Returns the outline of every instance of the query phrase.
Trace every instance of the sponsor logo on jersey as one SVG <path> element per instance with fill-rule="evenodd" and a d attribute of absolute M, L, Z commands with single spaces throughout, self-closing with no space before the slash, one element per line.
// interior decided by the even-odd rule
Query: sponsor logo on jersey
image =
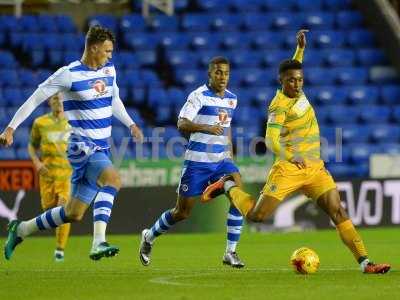
<path fill-rule="evenodd" d="M 93 89 L 94 89 L 96 93 L 94 97 L 100 97 L 106 94 L 107 93 L 106 84 L 105 80 L 101 79 L 98 79 L 94 81 L 89 83 Z"/>
<path fill-rule="evenodd" d="M 218 112 L 218 116 L 220 124 L 224 124 L 228 123 L 227 121 L 228 117 L 228 113 L 227 110 L 223 109 L 219 109 Z"/>

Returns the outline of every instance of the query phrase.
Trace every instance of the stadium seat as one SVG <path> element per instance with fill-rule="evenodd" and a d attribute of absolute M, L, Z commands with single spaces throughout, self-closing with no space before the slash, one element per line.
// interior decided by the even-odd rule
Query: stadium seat
<path fill-rule="evenodd" d="M 160 45 L 166 50 L 185 50 L 189 48 L 190 41 L 190 37 L 188 35 L 184 34 L 174 33 L 169 32 L 167 33 L 163 33 L 160 37 Z"/>
<path fill-rule="evenodd" d="M 0 68 L 2 69 L 6 68 L 8 69 L 12 69 L 16 67 L 17 65 L 17 63 L 12 53 L 7 51 L 0 51 Z"/>
<path fill-rule="evenodd" d="M 205 75 L 203 71 L 200 71 L 196 69 L 183 69 L 179 70 L 175 70 L 175 80 L 178 85 L 182 85 L 185 87 L 193 87 L 193 88 L 203 83 L 204 83 L 206 74 Z"/>
<path fill-rule="evenodd" d="M 290 58 L 293 54 L 292 51 L 272 50 L 268 50 L 262 53 L 262 64 L 268 67 L 272 67 L 275 71 L 276 69 L 276 75 L 277 73 L 279 64 L 282 60 Z"/>
<path fill-rule="evenodd" d="M 371 128 L 369 126 L 363 125 L 345 125 L 341 128 L 342 132 L 342 136 L 343 142 L 347 144 L 352 143 L 368 143 L 370 139 L 370 132 Z"/>
<path fill-rule="evenodd" d="M 378 125 L 374 125 L 371 129 L 371 135 L 374 141 L 379 144 L 386 143 L 395 142 L 399 142 L 400 138 L 400 129 L 398 126 L 390 125 L 382 125 L 376 124 Z"/>
<path fill-rule="evenodd" d="M 247 13 L 244 15 L 243 24 L 245 30 L 250 32 L 253 31 L 265 31 L 270 28 L 272 24 L 272 20 L 270 19 L 269 15 L 265 14 L 253 13 Z"/>
<path fill-rule="evenodd" d="M 16 159 L 16 155 L 14 149 L 10 148 L 8 149 L 0 149 L 0 160 L 12 160 Z"/>
<path fill-rule="evenodd" d="M 351 147 L 351 156 L 353 163 L 367 163 L 369 160 L 369 158 L 372 154 L 381 152 L 380 151 L 380 147 L 379 146 L 366 143 L 363 143 L 359 144 L 352 144 L 348 146 Z"/>
<path fill-rule="evenodd" d="M 341 11 L 336 14 L 336 27 L 340 29 L 347 30 L 362 27 L 363 22 L 363 18 L 360 12 L 352 10 L 343 10 L 345 11 Z"/>
<path fill-rule="evenodd" d="M 149 23 L 149 27 L 154 31 L 159 32 L 174 32 L 178 31 L 178 27 L 179 23 L 178 18 L 177 16 L 157 15 L 154 16 L 154 17 L 150 19 Z"/>
<path fill-rule="evenodd" d="M 165 124 L 170 120 L 172 111 L 171 112 L 171 107 L 167 105 L 159 103 L 162 104 L 155 107 L 156 111 L 156 120 L 157 124 Z"/>
<path fill-rule="evenodd" d="M 351 152 L 349 148 L 345 146 L 343 147 L 339 145 L 333 143 L 331 144 L 322 144 L 321 147 L 321 158 L 325 163 L 334 164 L 342 163 L 346 164 L 350 162 L 351 156 Z"/>
<path fill-rule="evenodd" d="M 257 68 L 261 66 L 262 62 L 262 58 L 259 52 L 249 51 L 237 50 L 239 51 L 233 51 L 225 54 L 229 59 L 232 64 L 233 67 L 238 69 L 241 68 Z"/>
<path fill-rule="evenodd" d="M 30 138 L 30 128 L 24 126 L 19 128 L 18 129 L 17 134 L 14 135 L 14 141 L 13 145 L 18 148 L 18 147 L 22 148 L 26 148 L 28 145 Z"/>
<path fill-rule="evenodd" d="M 124 34 L 124 42 L 127 47 L 133 50 L 155 50 L 158 44 L 159 40 L 159 39 L 156 35 L 152 34 L 143 33 L 139 33 L 135 32 L 137 33 L 128 33 Z"/>
<path fill-rule="evenodd" d="M 190 47 L 195 50 L 211 49 L 215 49 L 219 47 L 219 45 L 218 36 L 214 34 L 213 35 L 207 32 L 196 32 L 194 33 L 189 35 L 190 39 Z"/>
<path fill-rule="evenodd" d="M 331 105 L 326 107 L 329 113 L 329 118 L 332 123 L 336 125 L 351 124 L 356 123 L 358 119 L 359 109 L 358 107 L 349 106 L 345 105 Z"/>
<path fill-rule="evenodd" d="M 376 124 L 383 123 L 387 123 L 389 120 L 391 112 L 390 108 L 386 106 L 371 105 L 365 106 L 361 105 L 363 106 L 354 107 L 359 110 L 361 120 L 367 123 Z"/>
<path fill-rule="evenodd" d="M 355 55 L 353 51 L 354 50 L 348 50 L 334 49 L 336 50 L 324 51 L 326 58 L 326 60 L 327 64 L 332 67 L 352 67 L 355 61 Z"/>
<path fill-rule="evenodd" d="M 335 79 L 335 75 L 332 71 L 331 69 L 319 68 L 315 67 L 307 68 L 307 66 L 304 70 L 304 76 L 305 80 L 308 84 L 315 85 L 331 85 L 334 83 Z"/>
<path fill-rule="evenodd" d="M 319 30 L 332 29 L 334 24 L 335 16 L 333 13 L 319 12 L 315 12 L 309 13 L 307 12 L 304 18 L 304 24 L 306 28 L 308 28 L 312 30 Z M 305 1 L 314 2 L 316 1 L 310 0 L 302 0 Z"/>
<path fill-rule="evenodd" d="M 144 69 L 140 71 L 140 77 L 143 81 L 147 87 L 152 88 L 160 87 L 161 85 L 161 83 L 155 71 L 148 69 Z"/>
<path fill-rule="evenodd" d="M 263 34 L 259 34 L 258 32 L 250 32 L 246 33 L 250 40 L 250 45 L 254 48 L 258 50 L 269 49 L 280 49 L 283 45 L 286 37 L 279 32 L 266 31 L 268 32 L 263 32 Z"/>
<path fill-rule="evenodd" d="M 382 86 L 381 91 L 381 96 L 384 104 L 389 104 L 389 105 L 393 104 L 397 104 L 400 103 L 400 87 L 396 85 L 385 85 L 387 86 Z"/>
<path fill-rule="evenodd" d="M 153 66 L 156 64 L 157 60 L 157 55 L 155 50 L 143 50 L 141 51 L 136 51 L 135 54 L 137 61 L 140 66 L 146 67 Z"/>
<path fill-rule="evenodd" d="M 385 55 L 381 49 L 378 49 L 373 48 L 369 49 L 360 49 L 356 50 L 357 61 L 360 65 L 367 66 L 380 65 L 384 65 L 388 62 Z"/>
<path fill-rule="evenodd" d="M 118 31 L 118 23 L 117 19 L 114 15 L 108 14 L 104 14 L 100 15 L 95 15 L 90 17 L 88 23 L 89 26 L 100 25 L 109 28 L 113 33 L 117 33 Z"/>
<path fill-rule="evenodd" d="M 224 33 L 225 34 L 220 34 L 219 38 L 220 44 L 221 49 L 230 50 L 242 49 L 246 49 L 250 47 L 250 43 L 251 43 L 250 37 L 246 34 L 232 33 L 228 35 Z"/>
<path fill-rule="evenodd" d="M 18 73 L 14 70 L 8 70 L 0 69 L 0 87 L 18 87 L 19 85 Z"/>
<path fill-rule="evenodd" d="M 181 21 L 181 29 L 184 31 L 190 32 L 195 31 L 207 31 L 210 27 L 210 25 L 212 20 L 212 16 L 207 14 L 201 14 L 187 13 L 189 14 L 184 14 Z"/>
<path fill-rule="evenodd" d="M 57 25 L 59 31 L 65 33 L 73 33 L 77 31 L 76 28 L 75 24 L 73 22 L 71 17 L 67 15 L 59 15 L 57 16 L 56 17 L 56 21 L 58 25 L 58 27 Z"/>
<path fill-rule="evenodd" d="M 382 153 L 389 154 L 400 154 L 400 144 L 398 143 L 382 143 L 381 146 Z"/>
<path fill-rule="evenodd" d="M 334 68 L 330 70 L 334 75 L 337 82 L 343 85 L 365 84 L 368 79 L 368 70 L 364 68 L 339 67 L 338 68 Z"/>
<path fill-rule="evenodd" d="M 324 8 L 329 9 L 327 10 L 337 11 L 345 9 L 348 9 L 351 4 L 351 0 L 323 0 L 323 4 Z"/>
<path fill-rule="evenodd" d="M 226 14 L 216 13 L 218 14 L 214 14 L 210 22 L 211 30 L 213 30 L 225 32 L 229 31 L 230 32 L 235 32 L 239 30 L 241 26 L 242 23 L 241 14 Z"/>
<path fill-rule="evenodd" d="M 321 126 L 320 128 L 320 132 L 321 144 L 325 143 L 326 144 L 334 144 L 336 140 L 336 136 L 341 132 L 335 128 L 337 127 L 331 126 Z"/>
<path fill-rule="evenodd" d="M 269 18 L 273 19 L 272 20 L 271 27 L 272 28 L 276 30 L 297 30 L 301 27 L 304 22 L 304 17 L 302 14 L 298 14 L 281 12 L 279 13 L 273 13 L 269 14 Z"/>
<path fill-rule="evenodd" d="M 330 30 L 326 30 L 322 31 L 314 31 L 311 39 L 312 45 L 313 45 L 318 48 L 327 48 L 329 49 L 342 47 L 345 43 L 345 39 L 346 35 L 343 32 Z"/>
<path fill-rule="evenodd" d="M 347 35 L 347 44 L 352 47 L 374 47 L 375 45 L 375 39 L 372 33 L 369 31 L 365 29 L 356 29 L 354 30 L 350 30 Z"/>
<path fill-rule="evenodd" d="M 131 89 L 131 91 L 132 99 L 134 104 L 142 104 L 145 102 L 146 98 L 146 89 L 145 89 L 141 87 L 135 87 Z"/>
<path fill-rule="evenodd" d="M 186 100 L 186 96 L 182 90 L 178 88 L 172 87 L 167 90 L 167 102 L 172 104 L 180 109 L 182 107 Z"/>
<path fill-rule="evenodd" d="M 21 32 L 37 32 L 39 31 L 39 27 L 37 19 L 37 17 L 33 15 L 22 15 L 20 19 L 18 19 L 18 27 Z"/>
<path fill-rule="evenodd" d="M 31 159 L 27 149 L 27 147 L 21 147 L 23 148 L 18 148 L 16 151 L 16 159 L 23 160 L 29 160 Z"/>
<path fill-rule="evenodd" d="M 314 100 L 317 104 L 328 105 L 340 105 L 345 104 L 347 97 L 347 92 L 345 89 L 339 88 L 335 86 L 327 86 L 323 85 L 325 86 L 320 86 L 315 88 L 309 87 L 311 88 L 306 88 L 306 95 L 312 103 Z M 311 97 L 311 99 L 310 99 L 308 90 L 309 91 L 310 91 L 312 95 L 313 93 L 315 98 Z"/>
<path fill-rule="evenodd" d="M 307 50 L 304 54 L 304 60 L 305 64 L 310 64 L 311 62 L 313 66 L 316 67 L 323 67 L 325 64 L 326 57 L 326 53 L 324 51 L 316 50 Z"/>
<path fill-rule="evenodd" d="M 120 28 L 122 32 L 126 33 L 135 32 L 144 32 L 147 26 L 145 20 L 141 14 L 129 14 L 121 17 L 119 24 L 119 28 Z"/>
<path fill-rule="evenodd" d="M 152 88 L 154 89 L 149 89 L 148 94 L 148 105 L 154 109 L 160 106 L 163 106 L 168 104 L 166 91 L 162 88 Z"/>
<path fill-rule="evenodd" d="M 117 77 L 117 81 L 120 86 L 125 87 L 143 87 L 144 83 L 143 79 L 140 76 L 139 72 L 134 70 L 126 70 L 123 76 L 121 76 Z M 123 82 L 122 82 L 118 80 L 123 80 Z"/>
<path fill-rule="evenodd" d="M 56 17 L 51 15 L 38 15 L 37 20 L 38 25 L 40 33 L 41 32 L 45 32 L 52 33 L 57 32 L 59 31 L 58 27 L 58 23 Z"/>
<path fill-rule="evenodd" d="M 210 12 L 217 12 L 222 10 L 225 11 L 228 9 L 228 6 L 226 2 L 217 0 L 196 0 L 196 4 L 199 8 L 200 10 Z"/>
<path fill-rule="evenodd" d="M 295 6 L 296 0 L 288 0 L 284 1 L 278 0 L 265 0 L 263 4 L 266 10 L 275 12 L 280 11 L 289 11 L 293 10 Z"/>
<path fill-rule="evenodd" d="M 262 10 L 262 6 L 263 0 L 251 0 L 253 1 L 245 0 L 233 0 L 229 1 L 230 8 L 236 12 L 240 13 L 243 12 L 253 12 L 260 11 Z"/>
<path fill-rule="evenodd" d="M 381 84 L 396 84 L 400 83 L 399 77 L 394 67 L 388 66 L 374 66 L 369 69 L 369 79 L 372 83 Z"/>
<path fill-rule="evenodd" d="M 378 102 L 379 96 L 379 88 L 375 86 L 366 86 L 363 85 L 359 86 L 354 86 L 348 88 L 348 100 L 349 98 L 351 104 L 360 105 L 368 105 L 375 104 Z"/>
<path fill-rule="evenodd" d="M 5 102 L 4 104 L 11 106 L 18 106 L 22 104 L 26 99 L 23 98 L 21 94 L 21 90 L 18 88 L 4 88 L 2 93 L 3 97 L 3 99 Z"/>
<path fill-rule="evenodd" d="M 174 68 L 179 67 L 177 68 L 181 67 L 183 68 L 194 64 L 192 63 L 196 61 L 196 53 L 180 50 L 176 51 L 167 51 L 166 56 L 166 62 L 171 66 Z M 193 65 L 196 66 L 196 64 Z"/>
<path fill-rule="evenodd" d="M 317 11 L 321 10 L 322 6 L 322 0 L 298 0 L 294 2 L 295 4 L 295 10 L 298 11 L 303 11 L 307 12 L 312 11 Z"/>

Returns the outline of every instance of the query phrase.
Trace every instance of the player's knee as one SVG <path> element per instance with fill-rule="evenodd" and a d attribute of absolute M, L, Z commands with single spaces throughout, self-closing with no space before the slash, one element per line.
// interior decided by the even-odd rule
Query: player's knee
<path fill-rule="evenodd" d="M 122 184 L 121 181 L 120 176 L 117 171 L 113 170 L 110 170 L 108 171 L 100 177 L 99 181 L 101 186 L 111 186 L 118 190 L 120 189 Z"/>
<path fill-rule="evenodd" d="M 84 214 L 76 212 L 67 212 L 66 210 L 66 217 L 69 222 L 78 222 L 82 220 L 84 215 Z"/>
<path fill-rule="evenodd" d="M 181 221 L 187 219 L 190 215 L 190 210 L 180 210 L 174 209 L 172 213 L 173 219 L 176 221 Z"/>

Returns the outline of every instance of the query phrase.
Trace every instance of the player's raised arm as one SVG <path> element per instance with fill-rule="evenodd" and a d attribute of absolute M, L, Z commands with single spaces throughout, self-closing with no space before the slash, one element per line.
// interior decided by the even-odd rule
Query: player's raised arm
<path fill-rule="evenodd" d="M 201 108 L 202 104 L 200 100 L 196 94 L 192 92 L 189 96 L 186 102 L 182 108 L 179 115 L 178 119 L 177 126 L 179 130 L 189 134 L 196 132 L 202 132 L 211 134 L 216 135 L 222 135 L 225 129 L 219 124 L 212 125 L 204 124 L 198 124 L 193 122 L 193 120 Z"/>
<path fill-rule="evenodd" d="M 302 63 L 304 54 L 304 50 L 306 45 L 306 38 L 305 33 L 309 31 L 308 30 L 302 29 L 297 32 L 296 37 L 297 41 L 297 45 L 295 53 L 292 59 L 295 60 L 300 61 L 298 62 Z"/>
<path fill-rule="evenodd" d="M 42 103 L 52 96 L 58 92 L 62 91 L 65 87 L 70 86 L 69 71 L 64 67 L 58 70 L 37 88 L 33 94 L 25 101 L 15 114 L 13 118 L 4 131 L 0 136 L 0 145 L 10 146 L 13 142 L 13 134 L 16 129 L 33 111 L 37 107 Z"/>
<path fill-rule="evenodd" d="M 144 139 L 144 138 L 143 134 L 141 130 L 132 119 L 127 112 L 125 107 L 122 101 L 119 96 L 119 89 L 116 83 L 116 81 L 114 78 L 114 87 L 112 105 L 112 112 L 114 116 L 130 129 L 131 136 L 135 137 L 136 138 L 138 142 L 142 143 Z"/>

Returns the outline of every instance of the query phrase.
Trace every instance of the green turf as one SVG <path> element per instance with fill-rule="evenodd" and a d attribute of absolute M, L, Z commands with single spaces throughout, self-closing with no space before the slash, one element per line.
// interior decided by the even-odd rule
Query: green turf
<path fill-rule="evenodd" d="M 138 254 L 139 236 L 110 236 L 109 241 L 119 246 L 121 251 L 119 256 L 95 262 L 88 259 L 88 255 L 91 239 L 87 237 L 71 237 L 68 247 L 65 262 L 56 264 L 52 261 L 53 238 L 29 238 L 18 247 L 11 261 L 0 258 L 0 299 L 53 299 L 57 300 L 66 299 L 199 299 L 337 299 L 400 299 L 400 271 L 400 229 L 391 229 L 373 229 L 360 231 L 372 257 L 375 261 L 392 263 L 392 270 L 386 275 L 367 275 L 361 274 L 352 256 L 339 240 L 334 230 L 314 232 L 280 234 L 245 233 L 242 237 L 239 252 L 246 265 L 245 269 L 237 270 L 222 265 L 221 260 L 225 244 L 225 234 L 195 234 L 177 235 L 169 234 L 158 239 L 154 249 L 151 266 L 144 267 L 139 263 Z M 288 261 L 292 251 L 302 246 L 312 247 L 320 255 L 321 265 L 319 272 L 311 276 L 297 275 L 289 268 Z"/>

